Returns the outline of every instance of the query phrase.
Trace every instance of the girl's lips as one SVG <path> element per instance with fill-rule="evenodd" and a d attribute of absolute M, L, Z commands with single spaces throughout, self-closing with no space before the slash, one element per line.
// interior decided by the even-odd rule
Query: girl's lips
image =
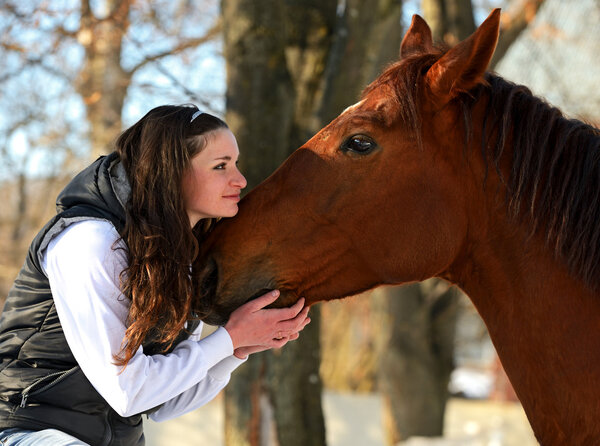
<path fill-rule="evenodd" d="M 240 195 L 230 195 L 226 196 L 223 196 L 223 198 L 238 201 L 240 200 Z"/>

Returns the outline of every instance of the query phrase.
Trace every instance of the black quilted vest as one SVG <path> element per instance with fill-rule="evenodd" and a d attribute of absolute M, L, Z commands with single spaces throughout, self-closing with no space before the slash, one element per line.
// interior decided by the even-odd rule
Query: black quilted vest
<path fill-rule="evenodd" d="M 120 233 L 125 221 L 124 205 L 129 193 L 129 187 L 124 170 L 115 153 L 99 159 L 73 179 L 57 198 L 57 215 L 46 224 L 32 242 L 25 261 L 8 295 L 0 320 L 0 430 L 12 427 L 35 430 L 54 428 L 70 434 L 92 445 L 144 445 L 142 414 L 123 418 L 116 413 L 92 386 L 79 367 L 66 341 L 55 307 L 48 280 L 40 265 L 40 254 L 54 236 L 71 223 L 85 219 L 101 219 L 110 221 Z M 145 354 L 155 353 L 160 345 L 144 343 Z"/>

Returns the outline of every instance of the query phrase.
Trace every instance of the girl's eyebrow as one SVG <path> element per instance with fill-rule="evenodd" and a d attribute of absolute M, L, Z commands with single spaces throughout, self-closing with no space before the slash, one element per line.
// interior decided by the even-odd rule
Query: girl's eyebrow
<path fill-rule="evenodd" d="M 222 156 L 224 157 L 215 158 L 215 160 L 223 160 L 230 161 L 232 158 L 229 156 Z"/>

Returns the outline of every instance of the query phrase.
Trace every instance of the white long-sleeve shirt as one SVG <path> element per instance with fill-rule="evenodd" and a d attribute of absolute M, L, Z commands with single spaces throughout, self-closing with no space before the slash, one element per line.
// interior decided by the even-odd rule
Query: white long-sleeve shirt
<path fill-rule="evenodd" d="M 113 249 L 114 246 L 125 247 L 113 225 L 104 220 L 84 220 L 70 225 L 54 238 L 42 254 L 42 265 L 48 278 L 59 318 L 68 344 L 82 370 L 93 386 L 119 415 L 128 416 L 148 410 L 164 403 L 162 407 L 150 415 L 154 421 L 163 421 L 178 416 L 197 408 L 214 398 L 228 382 L 232 371 L 244 361 L 234 357 L 231 338 L 222 326 L 206 338 L 200 339 L 202 323 L 188 339 L 178 344 L 170 355 L 145 355 L 141 346 L 124 369 L 113 364 L 113 355 L 119 352 L 125 335 L 129 301 L 119 290 L 119 275 L 127 265 L 126 252 L 122 249 Z"/>

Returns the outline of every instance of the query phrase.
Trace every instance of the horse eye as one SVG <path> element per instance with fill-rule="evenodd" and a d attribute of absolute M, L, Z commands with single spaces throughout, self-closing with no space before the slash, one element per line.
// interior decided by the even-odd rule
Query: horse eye
<path fill-rule="evenodd" d="M 374 140 L 368 136 L 362 135 L 355 135 L 348 138 L 341 146 L 341 150 L 346 151 L 353 152 L 359 154 L 366 154 L 370 152 L 377 146 Z"/>

